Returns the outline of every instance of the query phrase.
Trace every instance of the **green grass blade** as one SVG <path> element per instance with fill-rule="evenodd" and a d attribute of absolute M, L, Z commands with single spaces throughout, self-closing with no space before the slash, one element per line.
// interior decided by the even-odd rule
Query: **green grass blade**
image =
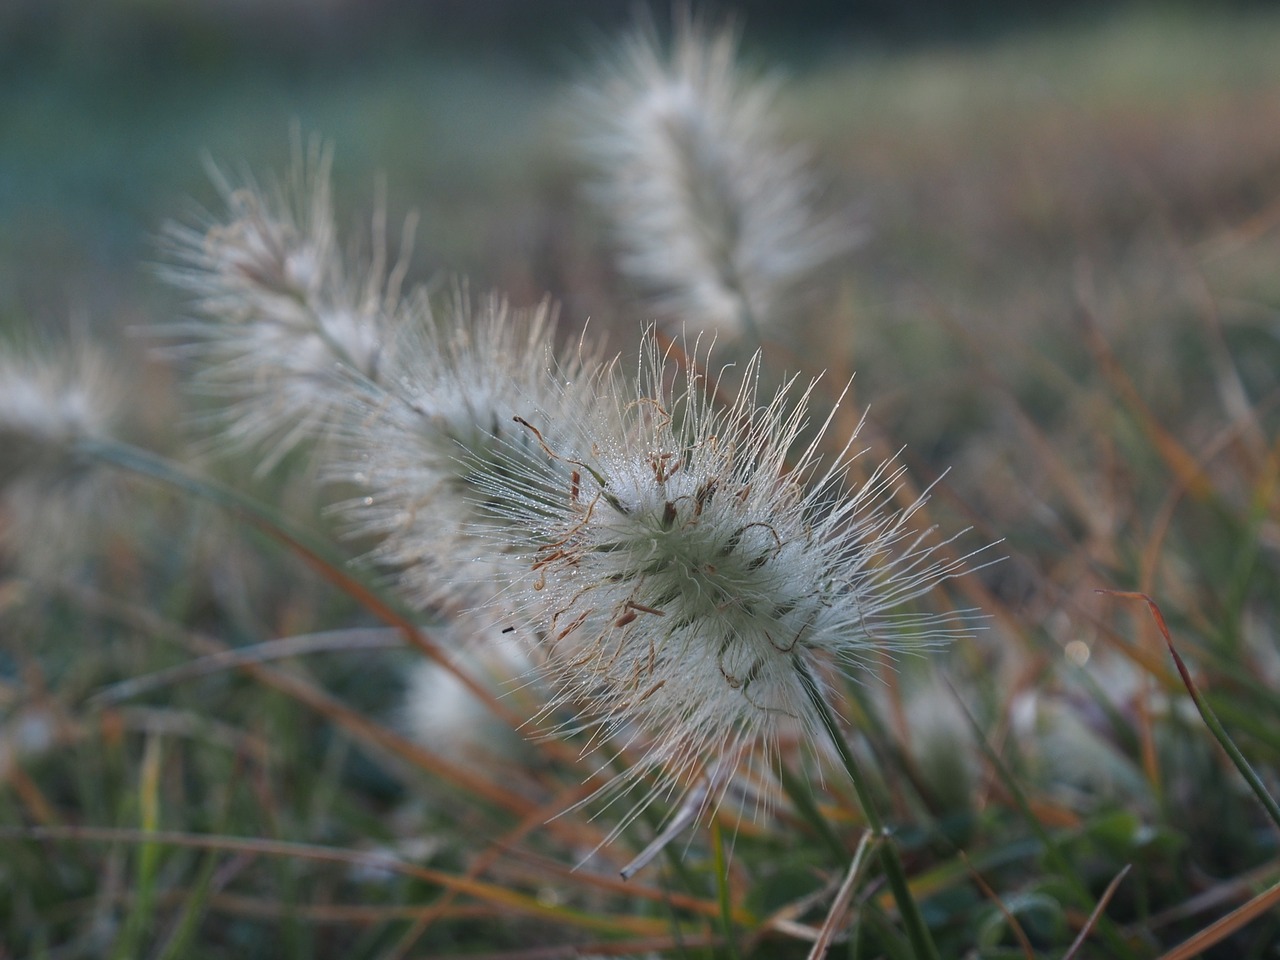
<path fill-rule="evenodd" d="M 779 766 L 780 779 L 784 790 L 803 819 L 810 824 L 836 858 L 841 860 L 848 856 L 848 852 L 835 830 L 823 815 L 814 799 L 810 785 L 799 778 L 786 764 L 782 762 Z"/>
<path fill-rule="evenodd" d="M 136 893 L 132 908 L 111 956 L 123 960 L 138 956 L 142 946 L 150 940 L 154 909 L 156 876 L 161 855 L 160 845 L 144 838 L 136 850 L 137 864 Z M 162 754 L 162 743 L 159 735 L 152 735 L 146 741 L 139 780 L 139 808 L 140 830 L 145 838 L 155 834 L 159 826 L 159 784 Z"/>
<path fill-rule="evenodd" d="M 219 859 L 217 852 L 211 852 L 203 858 L 194 885 L 184 905 L 182 913 L 157 960 L 179 960 L 190 955 L 196 934 L 205 915 L 212 890 L 214 875 Z"/>
<path fill-rule="evenodd" d="M 868 824 L 875 836 L 883 841 L 878 845 L 881 863 L 917 960 L 941 960 L 918 905 L 913 896 L 894 840 L 885 827 L 860 769 L 841 731 L 833 710 L 826 700 L 807 666 L 801 660 L 797 668 L 801 681 L 810 702 L 814 707 L 854 786 Z"/>
<path fill-rule="evenodd" d="M 727 951 L 731 960 L 740 960 L 733 924 L 733 909 L 731 900 L 727 861 L 722 827 L 718 819 L 712 821 L 713 868 L 715 873 L 718 900 L 720 908 L 720 919 L 723 929 Z"/>
<path fill-rule="evenodd" d="M 1039 841 L 1049 864 L 1055 869 L 1077 899 L 1079 904 L 1092 912 L 1097 906 L 1084 881 L 1063 853 L 1058 843 L 1036 816 L 1025 793 L 1001 758 L 991 746 L 984 732 L 965 706 L 957 697 L 980 748 L 1014 801 L 1023 818 Z M 1102 915 L 1097 918 L 1096 929 L 1106 940 L 1113 956 L 1134 960 L 1135 956 L 1122 934 L 1108 917 Z"/>
<path fill-rule="evenodd" d="M 1267 790 L 1260 778 L 1235 744 L 1194 682 L 1187 667 L 1174 646 L 1168 626 L 1158 605 L 1147 594 L 1119 591 L 1100 591 L 1124 599 L 1137 599 L 1146 603 L 1171 654 L 1184 685 L 1207 726 L 1245 780 L 1275 825 L 1280 829 L 1280 806 Z"/>

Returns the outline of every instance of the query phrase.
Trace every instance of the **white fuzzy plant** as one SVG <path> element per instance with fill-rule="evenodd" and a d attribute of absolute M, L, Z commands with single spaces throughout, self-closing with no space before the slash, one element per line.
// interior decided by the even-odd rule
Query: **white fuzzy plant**
<path fill-rule="evenodd" d="M 435 308 L 424 294 L 417 297 L 387 343 L 381 379 L 376 385 L 359 378 L 350 383 L 335 451 L 327 470 L 332 478 L 356 486 L 357 496 L 337 506 L 354 533 L 377 540 L 372 557 L 384 567 L 398 571 L 402 588 L 416 606 L 444 609 L 490 605 L 512 575 L 506 531 L 491 532 L 497 514 L 486 508 L 478 477 L 527 472 L 541 452 L 536 441 L 512 419 L 521 414 L 553 436 L 589 409 L 598 355 L 584 343 L 575 355 L 558 356 L 553 346 L 554 316 L 548 304 L 517 310 L 493 293 L 476 302 L 461 288 Z"/>
<path fill-rule="evenodd" d="M 193 389 L 212 398 L 210 433 L 220 445 L 260 451 L 259 473 L 270 471 L 292 448 L 320 437 L 335 421 L 351 376 L 377 383 L 385 344 L 404 307 L 400 295 L 405 259 L 389 270 L 381 212 L 375 215 L 372 258 L 348 257 L 338 243 L 331 189 L 332 150 L 314 138 L 305 148 L 295 136 L 295 164 L 289 176 L 262 187 L 248 174 L 236 182 L 210 163 L 209 168 L 225 204 L 225 215 L 203 212 L 191 223 L 173 223 L 164 232 L 165 278 L 191 296 L 192 313 L 186 320 L 165 325 L 160 332 L 175 343 L 173 354 L 194 360 Z"/>
<path fill-rule="evenodd" d="M 22 568 L 39 577 L 50 575 L 91 538 L 90 534 L 109 523 L 111 511 L 103 507 L 117 492 L 109 474 L 101 470 L 92 450 L 120 430 L 124 413 L 125 388 L 122 375 L 98 347 L 81 338 L 61 351 L 51 342 L 27 338 L 0 351 L 0 545 Z"/>
<path fill-rule="evenodd" d="M 636 29 L 607 54 L 600 69 L 581 84 L 576 99 L 580 146 L 594 172 L 589 191 L 603 211 L 615 241 L 620 269 L 675 326 L 715 331 L 719 336 L 760 344 L 765 328 L 785 320 L 790 302 L 816 269 L 850 248 L 854 235 L 841 219 L 820 214 L 817 188 L 804 151 L 781 136 L 776 77 L 749 77 L 737 63 L 738 37 L 731 28 L 714 29 L 688 13 L 676 17 L 672 42 L 664 45 L 652 25 Z"/>
<path fill-rule="evenodd" d="M 715 806 L 740 770 L 777 764 L 780 742 L 820 744 L 826 735 L 815 697 L 827 697 L 830 671 L 853 676 L 889 655 L 946 641 L 965 631 L 963 616 L 915 611 L 909 602 L 965 569 L 965 562 L 914 529 L 911 521 L 924 499 L 900 509 L 893 505 L 902 468 L 883 463 L 856 491 L 845 488 L 855 437 L 824 457 L 822 443 L 835 411 L 803 441 L 813 386 L 781 390 L 765 403 L 758 396 L 759 353 L 740 370 L 709 377 L 700 371 L 710 356 L 696 348 L 678 365 L 650 331 L 642 343 L 639 371 L 630 377 L 615 362 L 602 378 L 602 403 L 549 443 L 539 434 L 544 460 L 531 463 L 524 449 L 477 481 L 525 569 L 509 586 L 505 601 L 531 625 L 553 694 L 546 713 L 574 716 L 561 727 L 638 755 L 609 791 L 647 783 L 636 804 L 619 821 L 624 825 L 652 800 L 696 786 L 700 805 Z"/>
<path fill-rule="evenodd" d="M 300 442 L 320 441 L 328 477 L 358 491 L 337 506 L 354 531 L 377 542 L 371 557 L 395 570 L 406 598 L 426 612 L 471 606 L 526 642 L 527 661 L 541 670 L 550 736 L 584 735 L 585 750 L 603 745 L 631 761 L 603 793 L 639 795 L 617 821 L 619 831 L 657 797 L 683 799 L 685 820 L 717 807 L 739 775 L 767 776 L 785 743 L 828 740 L 854 776 L 870 825 L 881 827 L 833 709 L 839 675 L 853 676 L 885 654 L 946 641 L 966 631 L 967 615 L 921 613 L 914 600 L 964 569 L 966 559 L 913 527 L 922 500 L 896 505 L 900 467 L 884 464 L 854 489 L 846 486 L 855 438 L 825 446 L 835 414 L 814 428 L 808 418 L 815 384 L 796 381 L 762 401 L 759 352 L 735 371 L 709 375 L 710 353 L 694 335 L 674 350 L 651 327 L 642 340 L 635 374 L 582 340 L 575 351 L 558 351 L 549 310 L 515 311 L 496 295 L 473 302 L 461 292 L 439 306 L 421 288 L 402 296 L 403 263 L 390 265 L 377 221 L 372 258 L 346 257 L 338 245 L 329 182 L 329 152 L 313 143 L 289 178 L 267 189 L 218 177 L 226 212 L 169 230 L 170 278 L 191 295 L 195 316 L 165 329 L 194 368 L 192 383 L 216 403 L 213 434 L 232 447 L 257 450 L 264 471 Z M 844 242 L 810 210 L 811 191 L 796 153 L 777 144 L 767 85 L 742 83 L 733 66 L 734 38 L 682 20 L 669 58 L 643 30 L 628 41 L 588 114 L 600 127 L 593 155 L 618 178 L 603 190 L 622 244 L 624 270 L 664 291 L 663 306 L 689 329 L 752 335 L 794 286 Z M 46 407 L 29 401 L 53 381 L 42 373 L 26 388 L 14 377 L 0 378 L 0 437 L 19 436 L 29 464 L 98 431 L 98 407 L 68 394 Z M 917 952 L 932 954 L 891 842 L 879 848 Z M 4 456 L 0 481 L 19 476 Z"/>

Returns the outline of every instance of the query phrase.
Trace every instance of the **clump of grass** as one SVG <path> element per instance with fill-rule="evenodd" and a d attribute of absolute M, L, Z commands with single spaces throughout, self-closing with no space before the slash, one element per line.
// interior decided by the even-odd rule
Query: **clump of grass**
<path fill-rule="evenodd" d="M 773 345 L 733 369 L 715 369 L 694 331 L 721 322 L 687 296 L 662 302 L 687 337 L 642 336 L 639 365 L 607 364 L 596 332 L 559 334 L 550 309 L 408 284 L 375 239 L 373 257 L 340 254 L 323 149 L 313 148 L 293 187 L 225 189 L 226 212 L 169 233 L 173 273 L 198 302 L 174 355 L 214 415 L 194 425 L 248 462 L 231 482 L 121 442 L 107 401 L 72 402 L 100 381 L 16 353 L 0 391 L 36 384 L 36 416 L 16 400 L 0 406 L 0 428 L 37 445 L 0 447 L 7 483 L 40 476 L 41 495 L 108 473 L 151 495 L 128 501 L 132 529 L 77 575 L 5 567 L 0 612 L 10 645 L 0 679 L 0 832 L 9 897 L 0 921 L 18 951 L 67 955 L 375 957 L 491 955 L 1152 957 L 1265 956 L 1275 942 L 1277 710 L 1274 388 L 1262 266 L 1280 254 L 1265 228 L 1165 219 L 1123 227 L 1140 255 L 1054 273 L 1021 328 L 990 336 L 986 307 L 1027 305 L 1026 282 L 999 271 L 974 300 L 923 259 L 875 275 L 910 274 L 894 296 L 847 294 L 824 319 L 789 329 L 786 365 Z M 727 36 L 683 25 L 672 63 L 700 64 L 737 91 Z M 981 235 L 1019 237 L 1044 188 L 1002 181 Z M 863 442 L 849 439 L 860 418 L 812 376 L 856 360 L 872 372 Z M 272 501 L 263 476 L 303 447 L 318 469 L 282 472 L 281 490 L 313 483 L 314 523 Z M 221 536 L 203 574 L 178 559 L 211 509 Z M 1009 557 L 981 570 L 945 532 L 970 526 Z M 909 296 L 931 323 L 915 354 L 890 322 Z M 672 82 L 650 33 L 630 41 L 660 69 L 609 75 L 661 86 Z M 909 236 L 936 250 L 937 236 L 910 220 L 879 222 L 882 251 Z M 890 453 L 906 432 L 909 472 L 853 457 L 859 443 Z M 1099 590 L 1156 597 L 1164 629 Z M 997 188 L 964 166 L 956 197 Z M 710 180 L 718 208 L 755 202 Z M 768 385 L 801 363 L 799 397 Z M 1012 138 L 1001 149 L 1052 152 L 1052 142 Z M 690 257 L 681 267 L 721 285 L 724 275 Z M 1040 247 L 1021 262 L 1048 272 L 1052 259 Z M 686 94 L 733 111 L 692 81 Z M 1081 234 L 1082 255 L 1113 248 Z M 954 610 L 984 612 L 983 631 Z M 816 425 L 805 410 L 836 410 Z"/>

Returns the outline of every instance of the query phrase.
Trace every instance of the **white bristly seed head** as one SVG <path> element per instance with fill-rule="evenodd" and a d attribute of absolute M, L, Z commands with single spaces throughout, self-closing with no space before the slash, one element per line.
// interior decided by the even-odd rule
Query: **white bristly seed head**
<path fill-rule="evenodd" d="M 775 83 L 745 77 L 735 64 L 737 38 L 729 28 L 714 32 L 687 16 L 677 18 L 671 49 L 665 49 L 652 28 L 636 30 L 583 87 L 579 98 L 583 151 L 597 171 L 594 194 L 607 215 L 619 246 L 621 270 L 687 327 L 716 330 L 724 337 L 759 339 L 760 327 L 777 320 L 785 298 L 813 270 L 850 246 L 850 232 L 816 215 L 814 189 L 801 151 L 782 145 L 774 115 Z"/>
<path fill-rule="evenodd" d="M 233 448 L 257 448 L 265 452 L 259 471 L 269 471 L 292 447 L 321 435 L 341 401 L 348 372 L 376 379 L 383 345 L 399 308 L 403 262 L 388 271 L 383 214 L 375 215 L 371 257 L 344 257 L 337 245 L 330 183 L 331 151 L 313 139 L 305 153 L 299 143 L 290 178 L 266 190 L 247 176 L 235 187 L 217 169 L 212 172 L 227 207 L 222 218 L 207 217 L 197 226 L 169 225 L 164 236 L 172 266 L 163 271 L 166 278 L 192 295 L 196 318 L 169 326 L 161 333 L 178 344 L 173 353 L 193 358 L 199 365 L 193 385 L 217 400 L 213 416 L 218 440 Z M 406 224 L 405 247 L 411 233 Z"/>
<path fill-rule="evenodd" d="M 80 481 L 93 464 L 79 447 L 81 441 L 107 439 L 121 408 L 122 386 L 102 356 L 82 343 L 60 356 L 48 350 L 14 347 L 0 351 L 0 490 L 20 481 L 29 481 L 50 490 Z"/>
<path fill-rule="evenodd" d="M 516 478 L 512 469 L 484 477 L 488 501 L 512 533 L 522 532 L 525 572 L 506 601 L 522 601 L 524 619 L 539 625 L 538 642 L 556 693 L 551 713 L 564 708 L 577 717 L 570 725 L 631 752 L 638 759 L 609 790 L 616 794 L 642 780 L 650 784 L 630 816 L 655 797 L 680 788 L 710 768 L 716 770 L 708 803 L 718 801 L 740 762 L 772 764 L 779 743 L 797 734 L 813 743 L 821 728 L 801 675 L 857 674 L 860 665 L 965 633 L 965 613 L 937 615 L 911 608 L 910 602 L 964 567 L 911 525 L 922 499 L 902 510 L 891 503 L 902 469 L 885 463 L 858 490 L 846 490 L 850 444 L 823 462 L 818 445 L 829 420 L 803 445 L 811 385 L 791 403 L 786 387 L 764 406 L 757 402 L 758 358 L 750 361 L 731 390 L 727 371 L 714 384 L 692 370 L 680 376 L 650 334 L 643 348 L 638 383 L 611 369 L 601 395 L 613 397 L 591 418 L 562 429 L 556 444 L 547 443 L 539 471 Z"/>
<path fill-rule="evenodd" d="M 97 469 L 92 444 L 108 441 L 119 424 L 124 390 L 120 377 L 103 356 L 81 341 L 62 353 L 30 344 L 6 345 L 0 355 L 0 542 L 23 570 L 40 577 L 66 570 L 69 559 L 84 555 L 87 546 L 107 524 L 114 512 L 108 508 L 114 493 L 109 476 Z"/>
<path fill-rule="evenodd" d="M 500 774 L 509 779 L 536 762 L 538 755 L 533 745 L 472 693 L 453 672 L 435 661 L 420 659 L 408 671 L 405 701 L 401 711 L 401 725 L 411 737 L 447 758 L 491 774 Z M 467 633 L 472 621 L 465 617 L 450 627 L 443 638 L 456 664 L 486 685 L 496 697 L 502 697 L 528 683 L 533 671 L 526 652 L 512 639 L 483 635 L 483 629 Z"/>
<path fill-rule="evenodd" d="M 378 389 L 349 389 L 332 478 L 355 485 L 359 495 L 338 506 L 353 534 L 378 538 L 372 557 L 400 574 L 402 587 L 416 605 L 458 607 L 489 600 L 500 589 L 508 556 L 506 531 L 478 535 L 477 522 L 495 523 L 493 512 L 478 509 L 486 495 L 475 478 L 517 471 L 521 477 L 545 458 L 534 434 L 513 420 L 517 415 L 554 435 L 561 425 L 582 419 L 599 358 L 583 344 L 574 358 L 558 359 L 553 342 L 554 318 L 547 302 L 532 310 L 511 308 L 498 294 L 485 295 L 475 308 L 465 290 L 460 288 L 440 309 L 433 310 L 425 297 L 417 298 L 386 352 Z"/>

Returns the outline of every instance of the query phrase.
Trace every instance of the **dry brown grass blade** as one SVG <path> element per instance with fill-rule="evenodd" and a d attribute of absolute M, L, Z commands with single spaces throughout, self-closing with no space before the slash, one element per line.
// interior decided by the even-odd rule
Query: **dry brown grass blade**
<path fill-rule="evenodd" d="M 741 944 L 742 950 L 750 956 L 756 950 L 761 939 L 770 932 L 806 942 L 815 942 L 819 934 L 818 929 L 797 920 L 833 895 L 844 881 L 831 878 L 821 886 L 804 894 L 779 908 L 764 919 L 758 928 L 750 933 Z"/>
<path fill-rule="evenodd" d="M 1099 541 L 1107 539 L 1110 531 L 1099 528 L 1095 498 L 1087 493 L 1074 470 L 1064 462 L 1057 448 L 1031 416 L 1027 414 L 1022 403 L 1009 386 L 996 372 L 989 360 L 990 344 L 970 331 L 947 306 L 930 296 L 927 301 L 930 314 L 944 328 L 967 347 L 967 360 L 974 370 L 979 389 L 1000 398 L 1022 435 L 1034 452 L 1036 460 L 1072 510 L 1077 520 Z M 1026 360 L 1025 369 L 1032 369 L 1051 360 L 1019 343 L 1011 341 L 1010 345 Z"/>
<path fill-rule="evenodd" d="M 1155 574 L 1176 508 L 1188 492 L 1184 484 L 1175 483 L 1160 506 L 1151 525 L 1152 531 L 1142 549 L 1139 580 L 1142 592 L 1150 594 L 1154 586 Z M 1264 508 L 1270 505 L 1280 474 L 1280 444 L 1271 450 L 1256 472 L 1255 503 Z M 1238 439 L 1242 424 L 1227 425 L 1201 447 L 1201 460 L 1207 464 L 1218 458 Z"/>
<path fill-rule="evenodd" d="M 669 951 L 681 956 L 691 949 L 711 949 L 723 945 L 723 938 L 712 934 L 654 937 L 626 940 L 611 940 L 476 954 L 472 952 L 435 956 L 432 960 L 567 960 L 590 957 L 616 957 L 625 958 L 641 956 L 661 955 Z"/>
<path fill-rule="evenodd" d="M 608 932 L 625 932 L 643 936 L 658 936 L 668 928 L 665 920 L 624 916 L 597 917 L 587 913 L 542 903 L 536 897 L 520 893 L 497 884 L 486 883 L 406 862 L 386 853 L 358 851 L 287 841 L 152 830 L 62 826 L 58 827 L 0 827 L 0 840 L 93 842 L 115 844 L 152 844 L 369 867 L 411 877 L 447 890 L 456 890 L 502 910 L 540 917 L 571 926 Z"/>
<path fill-rule="evenodd" d="M 13 762 L 6 771 L 8 783 L 24 807 L 35 821 L 46 826 L 60 825 L 61 820 L 54 807 L 35 782 L 18 763 Z"/>
<path fill-rule="evenodd" d="M 285 694 L 318 713 L 359 741 L 376 746 L 389 753 L 445 780 L 464 788 L 476 796 L 518 813 L 528 812 L 532 803 L 520 794 L 497 785 L 464 766 L 447 760 L 404 737 L 367 718 L 362 712 L 348 706 L 310 682 L 286 672 L 248 663 L 243 669 L 265 685 Z"/>
<path fill-rule="evenodd" d="M 537 808 L 533 801 L 482 776 L 465 766 L 445 759 L 403 736 L 373 721 L 299 675 L 287 671 L 251 662 L 238 665 L 239 669 L 266 685 L 286 694 L 325 717 L 357 740 L 441 778 L 519 816 L 525 816 Z M 184 647 L 201 656 L 224 654 L 230 649 L 219 640 L 178 626 L 151 612 L 83 589 L 76 589 L 76 599 L 94 609 L 102 611 L 143 632 L 176 638 Z M 556 821 L 547 824 L 548 831 L 565 833 L 569 828 Z M 581 839 L 585 825 L 577 824 L 571 838 Z M 597 843 L 604 836 L 595 831 Z"/>
<path fill-rule="evenodd" d="M 1082 947 L 1090 933 L 1097 924 L 1107 905 L 1113 897 L 1120 884 L 1132 868 L 1132 864 L 1127 864 L 1109 884 L 1086 922 L 1083 926 L 1062 960 L 1072 960 L 1076 954 Z"/>
<path fill-rule="evenodd" d="M 1199 932 L 1178 946 L 1162 955 L 1158 960 L 1191 960 L 1264 914 L 1280 905 L 1280 883 L 1276 883 L 1243 905 Z"/>
<path fill-rule="evenodd" d="M 1268 445 L 1266 434 L 1248 397 L 1248 393 L 1226 338 L 1218 300 L 1199 260 L 1183 238 L 1169 197 L 1154 187 L 1140 166 L 1135 164 L 1130 173 L 1153 201 L 1152 209 L 1157 212 L 1165 240 L 1178 267 L 1178 276 L 1183 285 L 1191 285 L 1190 295 L 1198 304 L 1200 317 L 1206 333 L 1205 355 L 1214 373 L 1219 400 L 1234 430 L 1238 430 L 1246 452 L 1253 458 L 1252 470 L 1265 457 Z"/>
<path fill-rule="evenodd" d="M 1280 879 L 1280 862 L 1273 861 L 1232 879 L 1223 881 L 1179 904 L 1152 915 L 1145 923 L 1145 929 L 1153 931 L 1169 924 L 1181 921 L 1200 913 L 1244 899 L 1260 886 L 1275 883 Z"/>
<path fill-rule="evenodd" d="M 861 872 L 873 840 L 872 833 L 865 831 L 860 839 L 845 877 L 839 888 L 808 956 L 807 960 L 824 960 L 836 934 L 837 928 L 843 924 L 853 893 L 854 884 Z"/>
<path fill-rule="evenodd" d="M 569 796 L 559 795 L 550 803 L 530 812 L 514 828 L 492 842 L 489 847 L 472 861 L 464 875 L 469 879 L 478 878 L 501 858 L 510 854 L 519 841 L 569 807 L 589 791 L 591 787 L 580 785 L 570 792 Z M 458 894 L 451 890 L 445 892 L 432 906 L 414 917 L 414 922 L 382 960 L 401 960 L 429 928 L 439 920 L 454 916 L 453 902 Z"/>
<path fill-rule="evenodd" d="M 401 631 L 408 643 L 450 672 L 476 699 L 514 729 L 520 729 L 527 718 L 515 712 L 492 691 L 462 670 L 433 642 L 408 613 L 345 569 L 345 559 L 333 552 L 329 544 L 293 526 L 273 508 L 143 449 L 120 443 L 85 441 L 81 445 L 83 455 L 161 484 L 169 488 L 191 494 L 219 507 L 298 556 L 324 580 L 336 587 L 378 618 Z M 547 748 L 572 765 L 577 755 L 568 744 L 547 740 Z"/>
<path fill-rule="evenodd" d="M 285 902 L 254 896 L 219 893 L 208 897 L 204 902 L 210 911 L 233 916 L 264 920 L 283 920 L 294 918 L 316 923 L 334 925 L 342 924 L 365 925 L 414 920 L 430 907 L 410 904 L 375 905 L 332 903 L 324 904 Z M 473 919 L 503 916 L 503 908 L 487 905 L 454 906 L 448 913 L 451 919 Z M 170 907 L 178 907 L 199 893 L 189 889 L 170 889 L 157 898 L 157 903 Z M 129 904 L 134 896 L 125 894 L 119 902 Z"/>
<path fill-rule="evenodd" d="M 491 690 L 464 671 L 412 620 L 370 588 L 277 524 L 247 512 L 242 512 L 243 519 L 293 551 L 324 579 L 340 589 L 368 611 L 399 630 L 410 644 L 448 671 L 479 701 L 514 729 L 520 729 L 527 718 L 515 712 Z"/>
<path fill-rule="evenodd" d="M 654 887 L 637 885 L 635 880 L 623 880 L 620 876 L 595 873 L 578 868 L 572 868 L 524 850 L 510 852 L 512 857 L 530 866 L 529 875 L 543 878 L 556 877 L 572 882 L 586 883 L 597 889 L 622 897 L 633 897 L 664 904 L 709 918 L 720 918 L 720 905 L 714 898 L 703 899 Z M 745 908 L 735 907 L 733 917 L 735 923 L 745 927 L 755 926 L 759 919 Z"/>
<path fill-rule="evenodd" d="M 256 644 L 226 649 L 223 653 L 209 655 L 147 674 L 131 677 L 100 690 L 90 698 L 90 703 L 107 703 L 130 699 L 166 686 L 182 683 L 249 663 L 263 663 L 273 660 L 282 660 L 323 652 L 349 652 L 357 650 L 399 649 L 404 645 L 398 630 L 355 628 L 284 637 Z"/>
<path fill-rule="evenodd" d="M 1210 261 L 1230 256 L 1261 239 L 1268 233 L 1280 226 L 1280 198 L 1250 215 L 1242 222 L 1228 226 L 1202 244 L 1201 248 L 1205 260 Z"/>
<path fill-rule="evenodd" d="M 1035 960 L 1035 952 L 1033 947 L 1016 917 L 1006 906 L 995 891 L 972 865 L 964 851 L 960 851 L 959 856 L 965 865 L 971 877 L 977 884 L 987 898 L 993 902 L 1004 917 L 1027 960 Z"/>
<path fill-rule="evenodd" d="M 1156 577 L 1166 540 L 1177 508 L 1188 492 L 1186 485 L 1178 479 L 1174 484 L 1157 511 L 1150 525 L 1152 530 L 1141 550 L 1138 582 L 1139 592 L 1149 596 L 1156 591 Z M 1167 684 L 1171 680 L 1162 670 L 1159 674 L 1148 672 L 1144 675 L 1149 679 L 1141 687 L 1142 695 L 1138 703 L 1138 710 L 1143 766 L 1150 784 L 1158 791 L 1160 782 L 1150 705 L 1151 682 L 1158 679 Z M 1202 451 L 1202 460 L 1208 464 L 1228 448 L 1243 424 L 1237 423 L 1224 428 Z M 1274 458 L 1269 458 L 1267 474 L 1259 483 L 1270 483 L 1274 473 Z"/>
<path fill-rule="evenodd" d="M 1129 410 L 1134 414 L 1158 453 L 1178 480 L 1193 496 L 1204 499 L 1213 493 L 1213 485 L 1199 462 L 1158 419 L 1126 372 L 1103 335 L 1096 317 L 1087 303 L 1088 298 L 1082 290 L 1077 299 L 1078 313 L 1086 339 L 1103 375 Z"/>
<path fill-rule="evenodd" d="M 212 743 L 250 759 L 261 765 L 268 763 L 273 755 L 271 745 L 267 739 L 197 712 L 162 708 L 124 707 L 114 711 L 123 731 L 138 731 Z"/>

